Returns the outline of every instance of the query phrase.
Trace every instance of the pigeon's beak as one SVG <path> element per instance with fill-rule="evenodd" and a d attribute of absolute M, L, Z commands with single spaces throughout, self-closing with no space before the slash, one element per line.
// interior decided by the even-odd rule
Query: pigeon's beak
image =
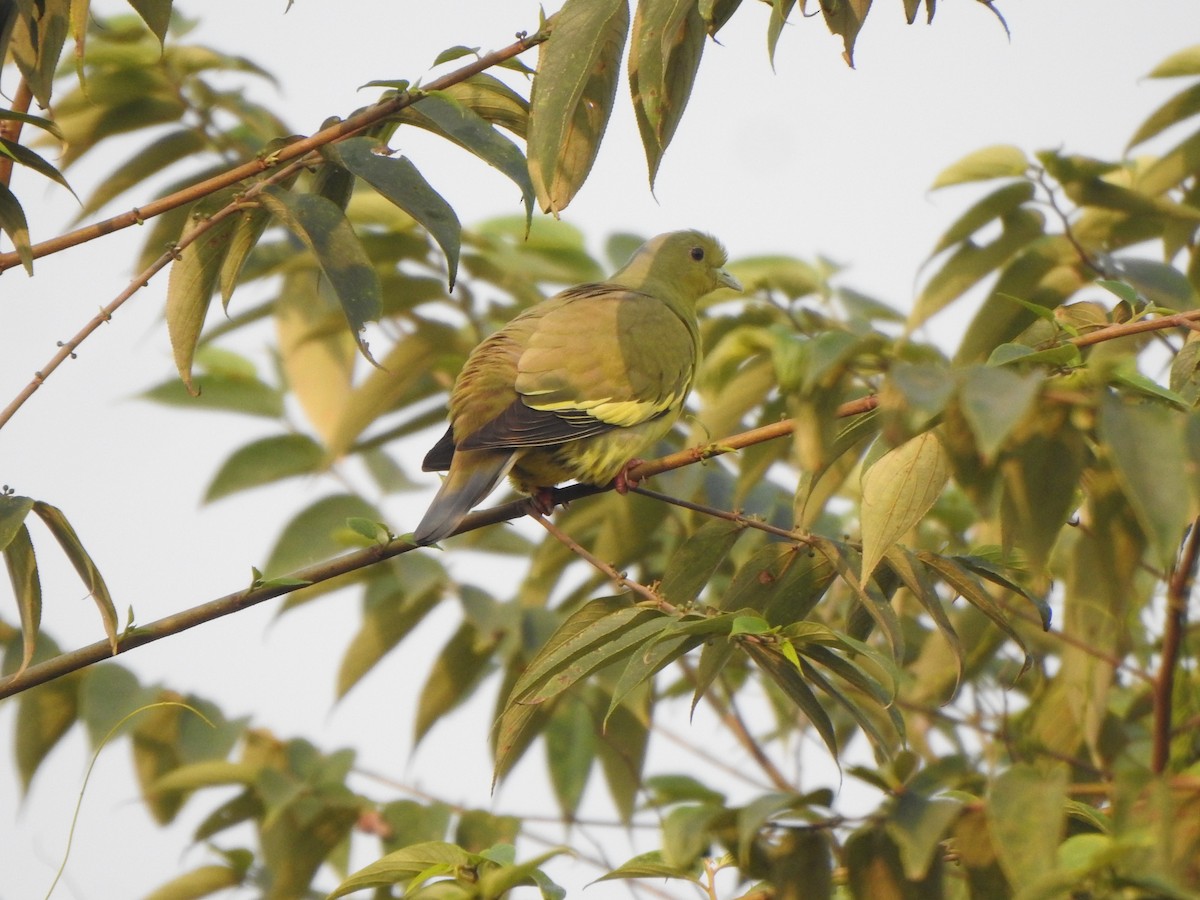
<path fill-rule="evenodd" d="M 716 276 L 719 283 L 723 286 L 738 292 L 742 292 L 743 288 L 742 284 L 736 278 L 723 268 L 716 269 Z"/>

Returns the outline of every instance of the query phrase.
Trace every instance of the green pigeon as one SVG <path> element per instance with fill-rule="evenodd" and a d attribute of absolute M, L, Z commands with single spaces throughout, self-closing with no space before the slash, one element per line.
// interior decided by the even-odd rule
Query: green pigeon
<path fill-rule="evenodd" d="M 423 460 L 424 471 L 449 471 L 412 538 L 423 546 L 449 536 L 506 474 L 520 491 L 540 497 L 554 485 L 570 480 L 601 486 L 615 480 L 621 493 L 630 486 L 625 475 L 638 455 L 666 434 L 677 419 L 694 380 L 701 349 L 695 302 L 718 288 L 742 289 L 739 282 L 725 270 L 726 252 L 716 239 L 694 229 L 658 235 L 636 251 L 630 261 L 606 282 L 577 285 L 532 306 L 479 344 L 470 354 L 452 389 L 449 405 L 450 427 Z"/>

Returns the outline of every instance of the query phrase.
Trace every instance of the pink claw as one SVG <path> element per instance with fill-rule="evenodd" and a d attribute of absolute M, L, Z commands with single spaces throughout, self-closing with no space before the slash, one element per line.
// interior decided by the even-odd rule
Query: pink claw
<path fill-rule="evenodd" d="M 620 494 L 624 495 L 631 489 L 637 487 L 640 479 L 632 478 L 630 473 L 635 468 L 643 464 L 645 460 L 638 458 L 632 458 L 620 469 L 614 479 L 614 488 Z"/>

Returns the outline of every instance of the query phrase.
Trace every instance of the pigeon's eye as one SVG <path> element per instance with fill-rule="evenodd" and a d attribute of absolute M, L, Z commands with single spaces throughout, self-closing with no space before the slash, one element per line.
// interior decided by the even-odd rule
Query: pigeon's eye
<path fill-rule="evenodd" d="M 698 262 L 704 259 L 705 253 L 703 248 L 697 246 L 692 248 L 690 251 L 690 255 L 693 260 Z"/>

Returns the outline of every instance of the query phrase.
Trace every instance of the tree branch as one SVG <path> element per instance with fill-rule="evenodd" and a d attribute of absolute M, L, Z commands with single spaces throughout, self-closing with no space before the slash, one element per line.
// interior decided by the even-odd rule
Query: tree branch
<path fill-rule="evenodd" d="M 0 679 L 0 700 L 117 655 L 313 584 L 329 581 L 415 549 L 417 545 L 400 537 L 384 544 L 371 546 L 294 572 L 283 582 L 271 581 L 229 594 L 142 626 L 132 628 L 119 636 L 115 655 L 107 639 L 57 656 Z M 638 480 L 727 452 L 791 434 L 795 420 L 786 420 L 735 435 L 716 443 L 693 448 L 644 463 L 631 473 Z M 530 498 L 524 498 L 498 506 L 473 512 L 464 519 L 454 535 L 529 515 L 532 509 Z M 611 490 L 612 486 L 596 486 L 579 484 L 555 490 L 554 501 L 558 504 Z M 875 397 L 867 397 L 841 405 L 834 415 L 845 418 L 875 409 Z"/>
<path fill-rule="evenodd" d="M 1162 646 L 1159 672 L 1153 688 L 1153 738 L 1151 768 L 1153 772 L 1161 774 L 1166 770 L 1170 755 L 1173 689 L 1182 637 L 1186 627 L 1188 599 L 1200 550 L 1200 518 L 1193 521 L 1175 568 L 1168 581 L 1166 600 L 1166 620 Z"/>
<path fill-rule="evenodd" d="M 273 152 L 237 166 L 221 174 L 111 218 L 63 234 L 32 246 L 33 258 L 40 258 L 118 231 L 182 206 L 287 162 L 298 159 L 323 146 L 355 135 L 419 100 L 423 92 L 441 90 L 463 81 L 544 42 L 549 34 L 543 31 L 520 38 L 505 48 L 483 55 L 469 64 L 430 82 L 418 92 L 404 92 L 381 101 L 354 115 Z M 0 273 L 21 263 L 15 251 L 0 253 Z"/>
<path fill-rule="evenodd" d="M 32 101 L 32 92 L 27 80 L 22 77 L 18 85 L 11 107 L 12 111 L 19 113 L 27 113 Z M 19 118 L 14 118 L 0 121 L 0 137 L 15 143 L 19 140 L 24 124 Z M 0 184 L 6 187 L 10 186 L 14 163 L 13 159 L 6 155 L 0 154 Z"/>

